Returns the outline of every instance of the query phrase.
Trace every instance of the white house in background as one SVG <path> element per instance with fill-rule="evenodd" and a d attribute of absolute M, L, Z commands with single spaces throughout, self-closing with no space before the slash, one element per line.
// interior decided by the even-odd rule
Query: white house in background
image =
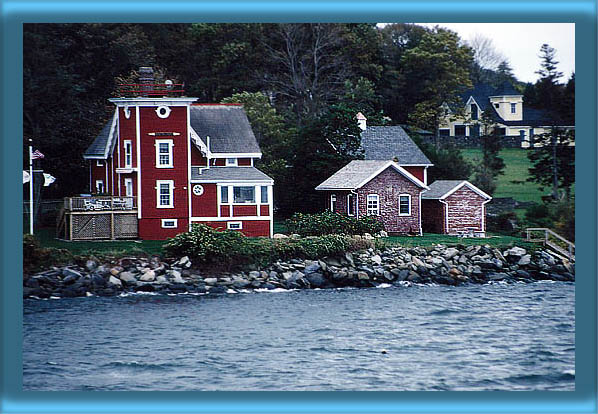
<path fill-rule="evenodd" d="M 446 114 L 439 128 L 440 136 L 468 137 L 479 136 L 484 133 L 481 123 L 482 116 L 486 115 L 494 122 L 493 126 L 501 136 L 514 137 L 519 137 L 523 148 L 530 147 L 531 137 L 548 132 L 550 126 L 557 126 L 573 130 L 574 126 L 562 125 L 554 125 L 546 111 L 524 105 L 523 95 L 519 92 L 508 82 L 504 82 L 500 87 L 495 88 L 487 84 L 476 84 L 473 89 L 466 92 L 461 96 L 464 108 L 456 108 L 445 105 Z"/>

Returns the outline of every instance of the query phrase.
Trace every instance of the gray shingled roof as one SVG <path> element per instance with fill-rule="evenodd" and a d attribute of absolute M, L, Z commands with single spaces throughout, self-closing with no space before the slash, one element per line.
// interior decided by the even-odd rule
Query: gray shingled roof
<path fill-rule="evenodd" d="M 391 168 L 392 163 L 387 160 L 354 160 L 339 170 L 326 180 L 316 187 L 316 190 L 352 190 L 360 187 L 369 178 L 374 178 L 372 176 L 386 165 Z"/>
<path fill-rule="evenodd" d="M 211 153 L 261 153 L 256 139 L 242 106 L 238 105 L 192 105 L 190 108 L 191 126 L 201 139 L 207 144 L 207 138 L 209 135 L 210 147 Z"/>
<path fill-rule="evenodd" d="M 202 170 L 201 174 L 194 168 L 192 171 L 191 180 L 196 181 L 274 181 L 270 177 L 254 167 L 214 167 Z"/>
<path fill-rule="evenodd" d="M 86 150 L 84 154 L 84 158 L 92 157 L 93 158 L 101 157 L 104 158 L 109 155 L 110 149 L 108 147 L 113 140 L 110 139 L 111 129 L 116 113 L 109 119 L 94 140 Z"/>
<path fill-rule="evenodd" d="M 429 185 L 429 190 L 422 192 L 422 199 L 441 199 L 445 195 L 456 187 L 460 185 L 465 182 L 475 188 L 481 192 L 482 191 L 478 189 L 470 183 L 464 180 L 438 180 Z"/>
<path fill-rule="evenodd" d="M 401 165 L 418 164 L 432 164 L 431 162 L 400 126 L 369 126 L 361 134 L 361 145 L 364 152 L 365 160 L 381 160 L 390 161 L 397 158 L 397 162 Z"/>

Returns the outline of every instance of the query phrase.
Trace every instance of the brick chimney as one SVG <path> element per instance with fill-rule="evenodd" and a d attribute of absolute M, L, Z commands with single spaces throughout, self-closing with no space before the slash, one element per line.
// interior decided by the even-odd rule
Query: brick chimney
<path fill-rule="evenodd" d="M 151 67 L 139 67 L 139 82 L 141 85 L 141 90 L 145 92 L 151 92 L 154 88 L 154 84 L 155 82 L 153 68 Z"/>

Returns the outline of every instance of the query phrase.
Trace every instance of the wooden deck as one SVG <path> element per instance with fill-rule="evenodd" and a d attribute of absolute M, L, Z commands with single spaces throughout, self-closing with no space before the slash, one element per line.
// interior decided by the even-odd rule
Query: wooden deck
<path fill-rule="evenodd" d="M 137 218 L 137 202 L 136 197 L 97 196 L 99 197 L 68 197 L 64 199 L 64 205 L 57 217 L 57 237 L 69 240 L 106 240 L 129 239 L 138 237 Z"/>

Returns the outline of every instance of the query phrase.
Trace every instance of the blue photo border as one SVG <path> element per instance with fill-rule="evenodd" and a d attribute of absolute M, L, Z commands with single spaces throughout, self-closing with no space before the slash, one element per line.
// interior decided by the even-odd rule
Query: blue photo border
<path fill-rule="evenodd" d="M 2 320 L 1 333 L 1 413 L 31 413 L 134 412 L 138 413 L 237 412 L 265 413 L 286 412 L 384 413 L 388 412 L 439 413 L 517 412 L 550 413 L 596 413 L 597 366 L 596 361 L 596 276 L 596 154 L 596 2 L 592 0 L 499 0 L 477 1 L 469 0 L 353 1 L 313 0 L 271 1 L 265 0 L 159 1 L 107 0 L 103 1 L 49 0 L 1 0 L 2 79 L 1 202 L 1 226 L 2 230 L 0 266 Z M 22 24 L 32 22 L 213 22 L 481 22 L 572 22 L 576 24 L 576 116 L 577 120 L 576 189 L 577 280 L 576 285 L 576 390 L 572 392 L 457 392 L 434 393 L 418 392 L 259 392 L 185 392 L 181 393 L 51 392 L 21 392 L 22 376 L 22 221 L 20 180 L 23 161 L 16 154 L 22 154 Z"/>

